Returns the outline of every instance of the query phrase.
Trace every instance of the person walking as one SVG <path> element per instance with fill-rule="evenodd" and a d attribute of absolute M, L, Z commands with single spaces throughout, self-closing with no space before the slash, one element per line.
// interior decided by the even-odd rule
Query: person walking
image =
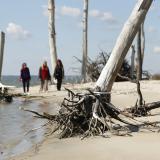
<path fill-rule="evenodd" d="M 47 61 L 44 61 L 43 65 L 39 68 L 39 78 L 41 82 L 40 91 L 44 91 L 44 92 L 48 91 L 48 81 L 51 80 L 50 72 L 48 66 L 47 65 Z"/>
<path fill-rule="evenodd" d="M 22 81 L 23 87 L 23 91 L 25 95 L 27 90 L 27 94 L 29 94 L 30 80 L 31 78 L 29 68 L 28 68 L 26 63 L 24 63 L 23 62 L 22 67 L 20 71 L 20 80 Z"/>
<path fill-rule="evenodd" d="M 64 78 L 64 68 L 61 60 L 59 59 L 58 58 L 54 72 L 54 77 L 57 81 L 57 90 L 61 90 L 62 79 Z"/>

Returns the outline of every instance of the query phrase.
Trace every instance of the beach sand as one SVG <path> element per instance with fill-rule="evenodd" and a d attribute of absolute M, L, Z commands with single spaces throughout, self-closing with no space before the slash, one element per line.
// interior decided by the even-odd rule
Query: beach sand
<path fill-rule="evenodd" d="M 54 135 L 49 136 L 40 144 L 35 145 L 32 149 L 22 154 L 15 157 L 10 158 L 10 160 L 130 160 L 143 160 L 141 159 L 150 160 L 159 160 L 160 158 L 159 145 L 160 147 L 160 134 L 156 132 L 146 131 L 136 132 L 132 133 L 132 136 L 111 136 L 111 138 L 95 137 L 86 138 L 82 140 L 78 137 L 64 139 L 60 140 Z M 134 106 L 137 99 L 136 84 L 128 82 L 119 82 L 114 84 L 112 91 L 112 102 L 115 106 L 120 108 L 120 109 L 131 106 Z M 56 103 L 60 104 L 62 102 L 63 98 L 67 96 L 67 92 L 66 92 L 63 87 L 62 91 L 56 91 L 56 86 L 52 85 L 49 89 L 49 93 L 39 93 L 39 86 L 35 86 L 30 88 L 30 94 L 27 98 L 38 99 L 38 98 L 42 101 L 47 101 L 51 103 Z M 155 102 L 160 100 L 160 81 L 141 81 L 141 89 L 145 103 Z M 95 83 L 88 83 L 86 84 L 74 84 L 76 85 L 67 84 L 62 86 L 72 90 L 76 92 L 83 92 L 87 88 L 93 88 Z M 160 121 L 160 109 L 152 110 L 152 113 L 155 113 L 159 114 L 155 116 L 150 116 L 140 119 L 147 121 Z M 20 88 L 14 90 L 14 93 L 19 93 L 23 90 Z"/>

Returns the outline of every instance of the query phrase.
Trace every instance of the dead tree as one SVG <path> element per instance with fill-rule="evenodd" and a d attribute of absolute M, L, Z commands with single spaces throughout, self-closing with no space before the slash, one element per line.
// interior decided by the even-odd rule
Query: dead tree
<path fill-rule="evenodd" d="M 129 19 L 125 25 L 118 39 L 111 55 L 98 80 L 95 89 L 93 90 L 88 89 L 88 93 L 75 93 L 67 88 L 68 94 L 68 98 L 64 98 L 64 100 L 61 105 L 61 108 L 58 115 L 50 115 L 46 113 L 40 114 L 33 111 L 30 111 L 34 113 L 39 117 L 46 118 L 56 123 L 55 127 L 54 132 L 58 130 L 61 131 L 60 138 L 68 137 L 78 135 L 88 136 L 95 135 L 103 135 L 104 132 L 108 131 L 114 134 L 119 135 L 129 135 L 131 130 L 125 125 L 131 125 L 138 128 L 138 125 L 145 125 L 146 123 L 135 120 L 132 115 L 127 112 L 123 111 L 111 104 L 107 98 L 107 95 L 110 95 L 111 88 L 116 76 L 117 76 L 120 65 L 121 66 L 125 56 L 140 26 L 143 21 L 152 2 L 152 0 L 139 0 L 131 15 Z M 154 105 L 151 105 L 150 108 L 155 108 Z M 147 125 L 151 124 L 147 122 Z"/>
<path fill-rule="evenodd" d="M 112 88 L 113 84 L 118 72 L 129 49 L 141 25 L 144 20 L 147 13 L 153 1 L 154 0 L 139 0 L 136 5 L 132 12 L 132 13 L 127 21 L 124 26 L 121 33 L 120 34 L 114 47 L 110 57 L 106 65 L 102 71 L 100 76 L 96 84 L 95 88 L 99 87 L 101 91 L 106 91 L 110 92 Z"/>
<path fill-rule="evenodd" d="M 130 73 L 131 79 L 135 79 L 134 78 L 135 64 L 135 46 L 133 45 L 131 46 L 132 50 L 131 61 L 131 71 L 130 69 L 131 72 Z"/>
<path fill-rule="evenodd" d="M 4 51 L 5 37 L 5 33 L 3 32 L 1 32 L 0 37 L 0 82 L 2 79 L 2 72 L 3 58 Z"/>
<path fill-rule="evenodd" d="M 48 3 L 48 7 L 49 19 L 48 23 L 49 33 L 49 42 L 50 50 L 51 62 L 52 70 L 54 73 L 55 65 L 56 67 L 57 55 L 56 43 L 56 39 L 55 24 L 55 1 L 53 0 L 49 0 Z"/>
<path fill-rule="evenodd" d="M 142 52 L 141 47 L 141 28 L 140 28 L 137 34 L 137 56 L 136 60 L 137 64 L 137 69 L 136 67 L 137 71 L 137 79 L 138 81 L 142 79 L 142 55 L 141 50 Z"/>
<path fill-rule="evenodd" d="M 86 68 L 87 64 L 88 50 L 88 0 L 84 0 L 84 4 L 83 17 L 83 50 L 82 65 L 82 76 L 83 82 L 86 82 L 87 76 Z"/>
<path fill-rule="evenodd" d="M 142 66 L 143 64 L 144 57 L 145 47 L 145 36 L 144 25 L 144 21 L 141 25 L 141 52 L 142 62 Z"/>

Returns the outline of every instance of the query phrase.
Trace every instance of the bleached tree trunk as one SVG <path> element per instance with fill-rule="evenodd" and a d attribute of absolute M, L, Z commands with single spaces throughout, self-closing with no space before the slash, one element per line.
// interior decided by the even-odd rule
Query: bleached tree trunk
<path fill-rule="evenodd" d="M 134 77 L 135 65 L 134 61 L 135 63 L 135 46 L 133 45 L 131 46 L 132 50 L 131 61 L 131 77 L 133 80 Z"/>
<path fill-rule="evenodd" d="M 96 83 L 95 88 L 97 88 L 101 90 L 102 91 L 111 91 L 112 87 L 118 72 L 130 47 L 141 25 L 144 20 L 147 13 L 153 1 L 154 0 L 139 0 L 136 5 L 131 14 L 129 18 L 125 24 L 117 40 L 110 57 L 107 63 L 103 69 Z"/>
<path fill-rule="evenodd" d="M 50 49 L 51 63 L 52 70 L 54 73 L 55 65 L 56 67 L 57 55 L 56 43 L 56 39 L 55 24 L 55 1 L 53 0 L 49 0 L 48 3 L 48 10 L 49 16 L 48 14 L 49 18 L 48 22 L 49 32 L 49 45 Z"/>
<path fill-rule="evenodd" d="M 3 32 L 1 32 L 0 37 L 0 82 L 2 79 L 2 72 L 3 58 L 4 51 L 5 37 L 5 33 Z"/>
<path fill-rule="evenodd" d="M 83 17 L 83 50 L 82 65 L 82 76 L 83 82 L 86 82 L 87 72 L 86 67 L 87 69 L 87 65 L 88 49 L 88 4 L 89 0 L 84 0 L 84 4 Z"/>

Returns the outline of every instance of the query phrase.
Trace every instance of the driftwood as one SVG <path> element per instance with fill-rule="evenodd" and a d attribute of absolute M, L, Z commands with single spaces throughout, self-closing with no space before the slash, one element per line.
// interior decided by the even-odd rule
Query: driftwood
<path fill-rule="evenodd" d="M 110 56 L 110 52 L 109 54 L 103 51 L 101 52 L 100 52 L 98 56 L 93 60 L 88 57 L 87 60 L 87 64 L 86 68 L 87 76 L 86 80 L 89 81 L 96 82 L 101 73 L 101 72 L 103 68 L 107 62 Z M 119 75 L 120 75 L 131 78 L 130 74 L 131 70 L 131 67 L 126 59 L 124 59 L 123 63 L 118 75 L 117 74 L 116 81 L 115 79 L 116 83 L 118 81 L 126 81 L 126 79 L 120 76 Z M 82 60 L 78 59 L 80 58 L 74 57 L 78 62 L 82 63 Z M 134 77 L 136 78 L 136 74 Z"/>
<path fill-rule="evenodd" d="M 112 103 L 108 103 L 107 98 L 106 100 L 106 95 L 111 94 L 104 92 L 94 92 L 90 90 L 86 93 L 75 93 L 67 88 L 68 93 L 68 98 L 64 98 L 58 115 L 51 115 L 47 113 L 41 114 L 37 112 L 25 109 L 24 110 L 30 112 L 34 114 L 39 118 L 43 118 L 47 119 L 51 121 L 55 124 L 55 128 L 53 132 L 59 131 L 60 135 L 59 138 L 65 138 L 79 135 L 83 137 L 82 138 L 90 136 L 105 135 L 107 132 L 111 134 L 116 135 L 122 136 L 130 135 L 131 131 L 130 127 L 134 128 L 138 128 L 144 126 L 153 126 L 157 127 L 158 122 L 153 123 L 145 122 L 141 122 L 135 119 L 133 115 L 140 114 L 138 115 L 145 116 L 151 110 L 160 107 L 160 102 L 156 102 L 143 105 L 138 107 L 139 111 L 137 108 L 128 108 L 123 111 L 114 106 Z M 145 107 L 145 110 L 142 110 L 142 107 Z"/>
<path fill-rule="evenodd" d="M 12 95 L 8 93 L 8 89 L 6 88 L 3 89 L 3 91 L 1 87 L 0 89 L 0 102 L 3 101 L 8 102 L 12 102 L 13 98 L 13 96 Z"/>
<path fill-rule="evenodd" d="M 160 101 L 156 102 L 154 102 L 141 105 L 128 108 L 123 111 L 127 111 L 127 113 L 130 113 L 134 116 L 140 117 L 143 116 L 147 116 L 150 111 L 152 110 L 160 107 Z"/>

